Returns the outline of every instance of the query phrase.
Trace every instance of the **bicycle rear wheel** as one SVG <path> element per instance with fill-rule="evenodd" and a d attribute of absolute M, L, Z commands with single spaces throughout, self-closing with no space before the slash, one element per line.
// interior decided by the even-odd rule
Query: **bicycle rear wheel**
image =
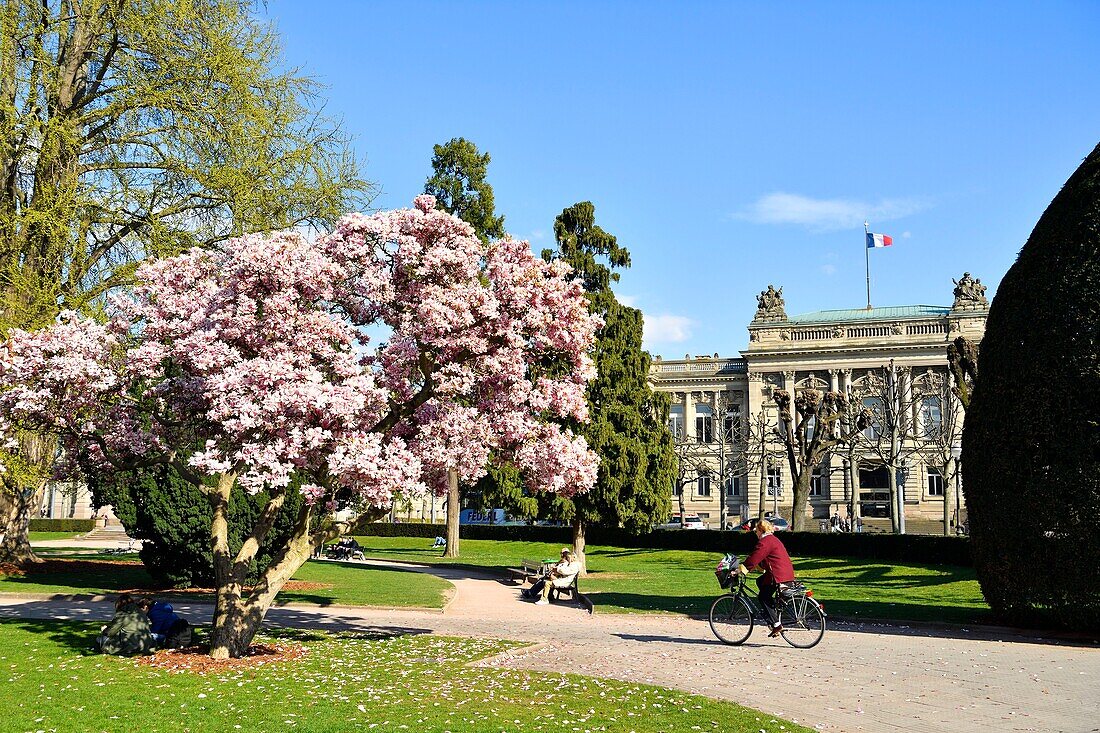
<path fill-rule="evenodd" d="M 825 618 L 817 604 L 810 598 L 806 596 L 797 596 L 784 602 L 780 609 L 780 620 L 782 627 L 781 635 L 792 646 L 798 648 L 811 648 L 820 642 L 825 630 Z"/>
<path fill-rule="evenodd" d="M 712 631 L 719 640 L 728 645 L 740 645 L 747 640 L 753 628 L 753 616 L 750 608 L 741 596 L 729 595 L 723 595 L 713 603 L 710 611 L 709 620 Z"/>

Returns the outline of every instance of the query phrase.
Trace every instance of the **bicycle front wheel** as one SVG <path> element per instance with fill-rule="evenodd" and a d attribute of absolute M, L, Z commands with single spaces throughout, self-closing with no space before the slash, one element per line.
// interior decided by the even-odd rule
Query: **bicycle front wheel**
<path fill-rule="evenodd" d="M 715 600 L 711 608 L 709 618 L 711 628 L 716 637 L 726 645 L 740 645 L 747 640 L 753 628 L 753 616 L 751 610 L 742 597 L 733 595 L 724 595 Z"/>
<path fill-rule="evenodd" d="M 780 609 L 780 620 L 782 627 L 781 635 L 792 646 L 798 648 L 811 648 L 820 642 L 825 630 L 825 618 L 817 604 L 810 598 L 806 596 L 798 596 L 785 601 Z"/>

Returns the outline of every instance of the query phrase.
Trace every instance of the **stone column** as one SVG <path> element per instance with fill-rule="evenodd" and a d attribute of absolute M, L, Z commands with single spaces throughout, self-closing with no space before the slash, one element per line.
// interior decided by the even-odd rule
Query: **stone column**
<path fill-rule="evenodd" d="M 684 434 L 686 442 L 692 442 L 696 439 L 695 426 L 695 415 L 694 398 L 693 394 L 689 391 L 684 393 Z"/>
<path fill-rule="evenodd" d="M 830 376 L 830 390 L 833 392 L 840 392 L 839 377 L 839 371 L 836 369 L 829 369 L 828 372 Z"/>

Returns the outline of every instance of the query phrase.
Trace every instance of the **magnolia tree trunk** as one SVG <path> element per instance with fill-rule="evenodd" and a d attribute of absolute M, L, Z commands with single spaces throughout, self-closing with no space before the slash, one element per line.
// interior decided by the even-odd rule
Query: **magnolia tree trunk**
<path fill-rule="evenodd" d="M 217 659 L 238 658 L 245 655 L 275 598 L 285 584 L 309 558 L 314 544 L 323 542 L 326 537 L 320 534 L 310 537 L 310 507 L 303 504 L 290 539 L 276 554 L 254 587 L 246 590 L 244 583 L 255 556 L 279 514 L 285 500 L 285 493 L 273 493 L 238 553 L 231 557 L 228 516 L 230 492 L 236 481 L 235 474 L 221 474 L 217 488 L 202 487 L 207 493 L 213 510 L 211 537 L 216 585 L 216 597 L 210 644 L 210 656 Z"/>
<path fill-rule="evenodd" d="M 686 507 L 684 493 L 686 487 L 681 484 L 679 488 L 678 499 L 678 504 L 679 514 L 681 518 L 681 527 L 682 525 L 683 519 L 686 515 Z"/>
<path fill-rule="evenodd" d="M 446 546 L 443 557 L 458 558 L 460 550 L 459 522 L 461 508 L 458 475 L 456 470 L 448 470 L 448 476 L 446 529 Z"/>
<path fill-rule="evenodd" d="M 805 531 L 806 525 L 806 516 L 808 504 L 810 484 L 812 472 L 809 468 L 804 466 L 797 477 L 794 486 L 790 529 L 796 532 Z"/>
<path fill-rule="evenodd" d="M 579 575 L 584 578 L 587 574 L 585 548 L 585 523 L 579 518 L 575 518 L 573 524 L 573 549 L 581 568 Z"/>

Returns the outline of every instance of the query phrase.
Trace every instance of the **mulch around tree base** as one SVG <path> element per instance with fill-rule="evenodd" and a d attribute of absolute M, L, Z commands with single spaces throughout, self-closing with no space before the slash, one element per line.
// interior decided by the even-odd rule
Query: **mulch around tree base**
<path fill-rule="evenodd" d="M 205 646 L 190 647 L 182 649 L 161 649 L 152 655 L 137 658 L 137 664 L 176 673 L 189 672 L 201 674 L 231 670 L 250 669 L 269 664 L 294 661 L 306 656 L 307 650 L 303 645 L 274 643 L 251 645 L 246 656 L 234 659 L 214 659 L 209 656 L 209 647 Z"/>

